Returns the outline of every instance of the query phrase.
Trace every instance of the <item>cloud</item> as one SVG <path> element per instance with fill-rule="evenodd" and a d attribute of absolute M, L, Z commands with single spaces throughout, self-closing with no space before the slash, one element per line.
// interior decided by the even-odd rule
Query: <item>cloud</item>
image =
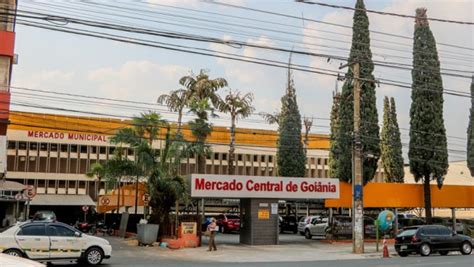
<path fill-rule="evenodd" d="M 73 71 L 51 70 L 41 70 L 41 71 L 28 75 L 20 71 L 15 73 L 15 86 L 27 87 L 36 88 L 46 88 L 54 84 L 62 85 L 67 84 L 75 77 L 75 73 Z"/>

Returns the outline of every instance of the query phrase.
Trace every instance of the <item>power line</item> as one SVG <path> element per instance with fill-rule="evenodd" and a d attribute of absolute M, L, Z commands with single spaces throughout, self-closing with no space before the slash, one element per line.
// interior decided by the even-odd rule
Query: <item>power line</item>
<path fill-rule="evenodd" d="M 299 2 L 307 4 L 311 4 L 328 7 L 335 8 L 350 10 L 359 11 L 363 11 L 380 15 L 387 15 L 405 18 L 417 19 L 418 17 L 417 16 L 401 14 L 397 13 L 380 11 L 376 10 L 366 9 L 355 8 L 347 6 L 337 5 L 324 3 L 320 2 L 305 0 L 295 0 L 295 2 Z M 474 22 L 460 21 L 446 19 L 432 18 L 422 18 L 429 20 L 439 22 L 450 23 L 468 25 L 474 25 Z"/>

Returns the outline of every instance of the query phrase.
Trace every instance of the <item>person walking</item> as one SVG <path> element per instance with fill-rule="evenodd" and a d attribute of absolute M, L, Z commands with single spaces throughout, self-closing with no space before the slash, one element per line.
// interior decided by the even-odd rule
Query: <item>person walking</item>
<path fill-rule="evenodd" d="M 215 218 L 211 218 L 211 223 L 208 225 L 207 230 L 209 233 L 209 246 L 208 251 L 212 251 L 212 250 L 216 251 L 217 250 L 215 240 L 215 236 L 218 230 L 218 227 L 216 223 L 216 219 Z"/>

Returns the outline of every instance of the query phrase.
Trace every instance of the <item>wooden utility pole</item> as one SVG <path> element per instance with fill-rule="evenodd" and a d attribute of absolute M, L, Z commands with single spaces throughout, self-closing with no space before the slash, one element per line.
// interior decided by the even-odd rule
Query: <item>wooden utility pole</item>
<path fill-rule="evenodd" d="M 354 110 L 353 119 L 354 123 L 352 156 L 352 185 L 353 197 L 351 214 L 352 220 L 352 229 L 353 253 L 360 254 L 364 253 L 364 236 L 363 203 L 363 188 L 362 155 L 362 150 L 360 134 L 360 96 L 361 92 L 360 79 L 360 62 L 351 62 L 340 67 L 340 69 L 344 68 L 348 66 L 352 68 L 353 76 L 353 102 Z"/>

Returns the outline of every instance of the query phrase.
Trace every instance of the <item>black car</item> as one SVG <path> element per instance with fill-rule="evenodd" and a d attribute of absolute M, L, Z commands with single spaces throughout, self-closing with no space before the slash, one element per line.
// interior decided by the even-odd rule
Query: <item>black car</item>
<path fill-rule="evenodd" d="M 285 216 L 281 217 L 280 215 L 279 220 L 279 227 L 280 233 L 282 233 L 286 231 L 291 232 L 296 234 L 298 230 L 298 221 L 296 217 L 294 216 Z"/>
<path fill-rule="evenodd" d="M 401 257 L 405 257 L 410 254 L 419 254 L 422 256 L 429 256 L 432 252 L 437 252 L 442 255 L 446 255 L 451 251 L 459 251 L 464 255 L 469 255 L 472 251 L 472 240 L 469 236 L 460 235 L 445 226 L 435 225 L 424 225 L 422 226 L 414 226 L 405 228 L 404 231 L 397 235 L 395 245 L 395 249 Z"/>

